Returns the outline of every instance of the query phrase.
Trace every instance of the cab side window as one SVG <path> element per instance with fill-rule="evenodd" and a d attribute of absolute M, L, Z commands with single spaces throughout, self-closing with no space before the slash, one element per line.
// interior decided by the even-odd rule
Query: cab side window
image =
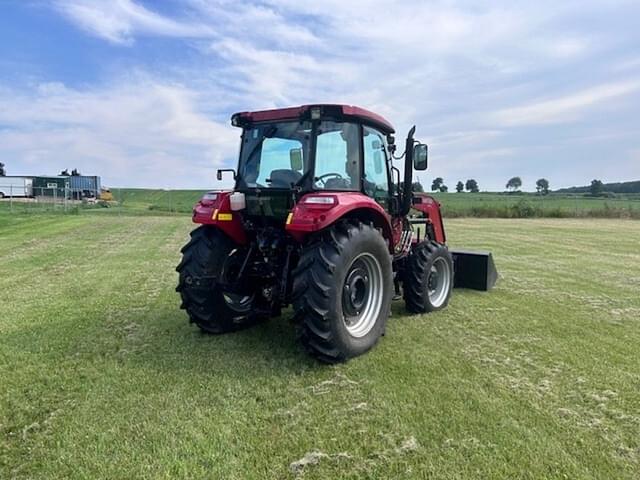
<path fill-rule="evenodd" d="M 322 121 L 318 127 L 315 163 L 315 172 L 314 185 L 315 189 L 358 191 L 360 183 L 360 149 L 359 128 L 357 124 Z"/>
<path fill-rule="evenodd" d="M 366 194 L 380 203 L 386 203 L 389 198 L 389 188 L 387 168 L 387 157 L 384 136 L 377 131 L 368 127 L 364 127 L 363 130 L 364 135 L 363 139 L 364 147 L 364 189 Z"/>

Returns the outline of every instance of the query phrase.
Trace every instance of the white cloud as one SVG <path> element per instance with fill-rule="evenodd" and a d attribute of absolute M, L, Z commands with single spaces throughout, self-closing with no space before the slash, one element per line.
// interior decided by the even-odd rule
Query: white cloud
<path fill-rule="evenodd" d="M 492 115 L 492 120 L 499 125 L 512 126 L 558 123 L 571 121 L 576 119 L 587 109 L 612 99 L 636 92 L 640 89 L 640 80 L 627 81 L 610 83 L 589 88 L 576 93 L 560 97 L 538 101 L 520 106 L 501 110 Z"/>
<path fill-rule="evenodd" d="M 61 12 L 88 32 L 114 43 L 123 44 L 131 44 L 135 35 L 140 33 L 176 37 L 200 37 L 212 35 L 212 30 L 204 25 L 193 23 L 179 22 L 153 12 L 131 0 L 56 0 L 56 6 Z"/>
<path fill-rule="evenodd" d="M 0 90 L 0 124 L 4 126 L 0 133 L 0 143 L 14 173 L 54 173 L 66 168 L 79 167 L 83 172 L 102 173 L 108 183 L 123 186 L 129 185 L 154 186 L 187 185 L 205 187 L 213 182 L 214 170 L 234 155 L 238 145 L 239 132 L 226 124 L 214 122 L 199 111 L 198 105 L 208 100 L 183 86 L 168 84 L 145 78 L 127 78 L 112 86 L 83 91 L 71 89 L 59 84 L 42 84 L 29 93 Z"/>

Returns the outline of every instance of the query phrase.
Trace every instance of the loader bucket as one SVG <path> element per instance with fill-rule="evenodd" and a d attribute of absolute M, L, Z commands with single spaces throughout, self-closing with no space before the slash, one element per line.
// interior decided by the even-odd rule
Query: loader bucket
<path fill-rule="evenodd" d="M 496 283 L 498 275 L 492 256 L 491 252 L 460 250 L 451 250 L 454 263 L 454 288 L 465 288 L 484 291 L 490 290 Z"/>

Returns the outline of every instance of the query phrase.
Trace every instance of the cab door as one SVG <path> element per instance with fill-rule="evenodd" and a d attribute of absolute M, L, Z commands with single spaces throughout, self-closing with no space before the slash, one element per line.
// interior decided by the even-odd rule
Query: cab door
<path fill-rule="evenodd" d="M 372 128 L 367 126 L 363 126 L 363 151 L 364 155 L 363 190 L 366 195 L 372 198 L 382 206 L 388 212 L 390 199 L 387 152 L 384 135 Z"/>

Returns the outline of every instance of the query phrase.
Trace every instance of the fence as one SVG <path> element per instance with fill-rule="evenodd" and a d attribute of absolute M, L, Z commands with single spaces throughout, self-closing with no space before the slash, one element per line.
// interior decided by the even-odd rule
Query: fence
<path fill-rule="evenodd" d="M 88 212 L 99 212 L 103 214 L 157 215 L 190 214 L 194 205 L 205 191 L 188 190 L 128 189 L 113 189 L 109 191 L 80 190 L 57 186 L 41 187 L 24 187 L 2 183 L 0 178 L 0 214 L 57 213 L 70 213 L 75 214 Z"/>
<path fill-rule="evenodd" d="M 75 207 L 96 204 L 98 201 L 100 193 L 94 190 L 88 190 L 72 189 L 55 185 L 44 187 L 34 187 L 30 185 L 10 184 L 3 184 L 0 178 L 0 211 L 7 211 L 10 213 L 19 213 L 45 211 L 58 211 L 65 212 Z"/>

